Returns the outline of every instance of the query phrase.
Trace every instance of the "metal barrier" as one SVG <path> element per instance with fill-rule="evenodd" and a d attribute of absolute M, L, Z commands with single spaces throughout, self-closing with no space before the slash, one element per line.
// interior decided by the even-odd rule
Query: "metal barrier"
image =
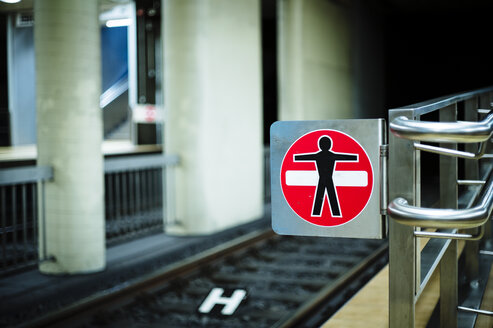
<path fill-rule="evenodd" d="M 179 159 L 175 156 L 154 154 L 150 155 L 129 156 L 109 158 L 105 160 L 105 177 L 106 239 L 107 245 L 156 232 L 163 231 L 163 167 L 176 164 Z M 53 178 L 53 170 L 49 167 L 31 166 L 5 169 L 0 169 L 0 273 L 7 273 L 37 264 L 39 260 L 46 260 L 46 254 L 38 254 L 38 236 L 44 236 L 43 230 L 44 222 L 44 182 Z"/>
<path fill-rule="evenodd" d="M 154 232 L 163 231 L 163 175 L 164 167 L 178 163 L 178 158 L 174 156 L 156 154 L 141 156 L 128 156 L 105 159 L 105 193 L 106 215 L 106 243 L 110 244 Z"/>
<path fill-rule="evenodd" d="M 41 167 L 31 166 L 16 168 L 4 169 L 0 170 L 0 238 L 1 242 L 0 273 L 10 272 L 28 266 L 33 265 L 46 258 L 46 254 L 38 254 L 38 240 L 39 236 L 43 237 L 44 214 L 42 201 L 44 198 L 44 182 L 53 178 L 53 170 L 49 167 Z"/>
<path fill-rule="evenodd" d="M 175 181 L 169 181 L 166 185 L 165 167 L 176 165 L 179 161 L 177 156 L 157 154 L 105 158 L 105 178 L 106 244 L 110 245 L 155 232 L 163 231 L 163 208 L 173 213 L 173 195 L 164 195 L 163 184 L 171 188 Z M 43 215 L 44 197 L 44 182 L 53 178 L 53 168 L 31 166 L 25 167 L 0 170 L 0 274 L 10 272 L 17 269 L 35 265 L 38 261 L 47 258 L 42 254 L 38 256 L 38 222 L 44 222 L 44 215 L 38 221 L 38 212 Z M 264 185 L 265 199 L 270 201 L 270 166 L 269 149 L 267 146 L 264 150 Z M 163 206 L 163 199 L 168 199 L 169 206 Z M 173 175 L 171 171 L 166 177 L 173 180 Z"/>
<path fill-rule="evenodd" d="M 388 176 L 390 203 L 387 210 L 389 215 L 389 246 L 390 278 L 389 295 L 390 327 L 415 327 L 415 306 L 435 270 L 440 267 L 440 323 L 442 327 L 458 327 L 458 310 L 492 315 L 487 311 L 482 311 L 472 307 L 458 306 L 458 240 L 466 240 L 465 253 L 465 267 L 467 278 L 477 284 L 479 266 L 478 261 L 480 242 L 491 241 L 491 213 L 493 209 L 493 188 L 492 163 L 487 160 L 478 160 L 493 157 L 488 153 L 493 127 L 493 116 L 490 112 L 493 95 L 493 87 L 389 111 L 390 126 Z M 422 203 L 433 197 L 422 194 L 434 188 L 438 195 L 439 207 L 422 207 Z M 439 169 L 437 175 L 428 175 L 426 179 L 433 180 L 437 176 L 438 182 L 424 181 L 423 173 L 431 165 Z M 424 159 L 438 162 L 429 164 Z M 426 244 L 424 237 L 431 238 Z M 425 232 L 423 228 L 434 228 Z M 485 113 L 485 118 L 480 120 Z"/>

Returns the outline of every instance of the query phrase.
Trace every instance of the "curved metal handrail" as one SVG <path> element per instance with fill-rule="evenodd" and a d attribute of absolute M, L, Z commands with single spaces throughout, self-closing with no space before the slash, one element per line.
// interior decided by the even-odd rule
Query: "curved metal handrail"
<path fill-rule="evenodd" d="M 482 121 L 476 122 L 432 122 L 411 120 L 403 116 L 395 118 L 390 124 L 390 131 L 395 135 L 401 138 L 412 140 L 434 142 L 448 142 L 471 143 L 487 141 L 493 133 L 493 113 L 489 113 Z"/>
<path fill-rule="evenodd" d="M 493 207 L 493 180 L 491 177 L 480 200 L 476 206 L 465 209 L 447 209 L 425 208 L 408 205 L 408 201 L 403 198 L 399 197 L 393 200 L 389 205 L 387 210 L 391 217 L 398 222 L 404 225 L 431 228 L 448 228 L 465 229 L 478 227 L 486 223 L 492 213 Z"/>

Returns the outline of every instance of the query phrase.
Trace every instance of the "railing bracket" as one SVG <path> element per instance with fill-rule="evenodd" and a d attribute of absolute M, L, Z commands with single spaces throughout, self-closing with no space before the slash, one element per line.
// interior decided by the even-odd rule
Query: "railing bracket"
<path fill-rule="evenodd" d="M 472 313 L 479 314 L 477 315 L 493 316 L 493 311 L 489 311 L 485 310 L 471 308 L 462 306 L 458 306 L 457 310 L 458 309 L 460 311 Z"/>

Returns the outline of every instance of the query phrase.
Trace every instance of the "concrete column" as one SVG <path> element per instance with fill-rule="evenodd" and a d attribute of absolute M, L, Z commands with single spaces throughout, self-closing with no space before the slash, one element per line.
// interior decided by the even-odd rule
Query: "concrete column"
<path fill-rule="evenodd" d="M 180 156 L 182 162 L 176 170 L 176 178 L 173 192 L 176 196 L 176 217 L 168 218 L 169 225 L 166 232 L 176 234 L 199 234 L 210 233 L 260 217 L 263 212 L 262 125 L 261 98 L 260 13 L 259 0 L 163 0 L 164 65 L 165 151 Z"/>
<path fill-rule="evenodd" d="M 43 0 L 34 2 L 35 24 L 35 39 L 38 145 L 38 164 L 54 167 L 54 181 L 46 185 L 46 244 L 41 237 L 40 252 L 54 257 L 56 261 L 41 263 L 40 270 L 45 273 L 61 274 L 68 273 L 84 273 L 102 270 L 105 266 L 105 247 L 103 161 L 101 149 L 102 135 L 102 116 L 99 106 L 99 98 L 101 91 L 100 45 L 100 30 L 98 20 L 98 1 L 74 0 Z"/>
<path fill-rule="evenodd" d="M 278 22 L 279 108 L 279 120 L 318 120 L 348 118 L 353 118 L 352 73 L 350 17 L 347 7 L 334 1 L 323 0 L 278 0 L 279 16 Z"/>

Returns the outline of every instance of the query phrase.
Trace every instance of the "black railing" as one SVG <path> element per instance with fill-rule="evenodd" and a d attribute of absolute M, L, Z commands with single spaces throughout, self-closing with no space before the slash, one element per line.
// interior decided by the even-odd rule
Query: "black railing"
<path fill-rule="evenodd" d="M 105 159 L 105 199 L 106 243 L 109 245 L 150 234 L 164 231 L 163 209 L 164 189 L 164 174 L 166 167 L 177 164 L 178 160 L 177 156 L 164 156 L 160 154 L 147 154 L 145 155 L 114 157 Z M 45 257 L 38 253 L 39 239 L 44 237 L 43 230 L 39 231 L 40 223 L 44 225 L 44 217 L 39 217 L 39 213 L 44 214 L 44 182 L 54 177 L 52 168 L 31 166 L 29 167 L 0 169 L 0 274 L 4 274 L 15 270 L 33 266 Z M 270 160 L 269 148 L 264 148 L 264 188 L 265 202 L 270 204 L 270 178 L 269 174 Z M 168 190 L 172 191 L 173 186 L 167 186 Z"/>
<path fill-rule="evenodd" d="M 38 254 L 38 239 L 44 237 L 43 230 L 39 231 L 44 226 L 44 216 L 43 207 L 38 206 L 39 199 L 43 199 L 44 195 L 44 182 L 52 178 L 53 172 L 51 168 L 45 167 L 19 167 L 0 170 L 0 247 L 1 251 L 0 264 L 0 273 L 5 273 L 15 271 L 36 264 L 39 260 L 44 258 L 43 254 Z"/>
<path fill-rule="evenodd" d="M 105 161 L 105 193 L 106 215 L 106 243 L 110 244 L 156 232 L 163 231 L 163 167 L 173 162 L 158 153 L 157 155 L 134 156 L 112 158 Z"/>
<path fill-rule="evenodd" d="M 177 163 L 176 157 L 159 154 L 131 156 L 109 158 L 105 159 L 105 197 L 106 241 L 107 245 L 157 232 L 163 231 L 163 167 Z M 44 254 L 39 254 L 39 238 L 44 238 L 44 182 L 53 178 L 53 170 L 48 167 L 29 166 L 27 167 L 0 169 L 0 275 L 36 265 L 38 261 L 46 258 Z"/>

